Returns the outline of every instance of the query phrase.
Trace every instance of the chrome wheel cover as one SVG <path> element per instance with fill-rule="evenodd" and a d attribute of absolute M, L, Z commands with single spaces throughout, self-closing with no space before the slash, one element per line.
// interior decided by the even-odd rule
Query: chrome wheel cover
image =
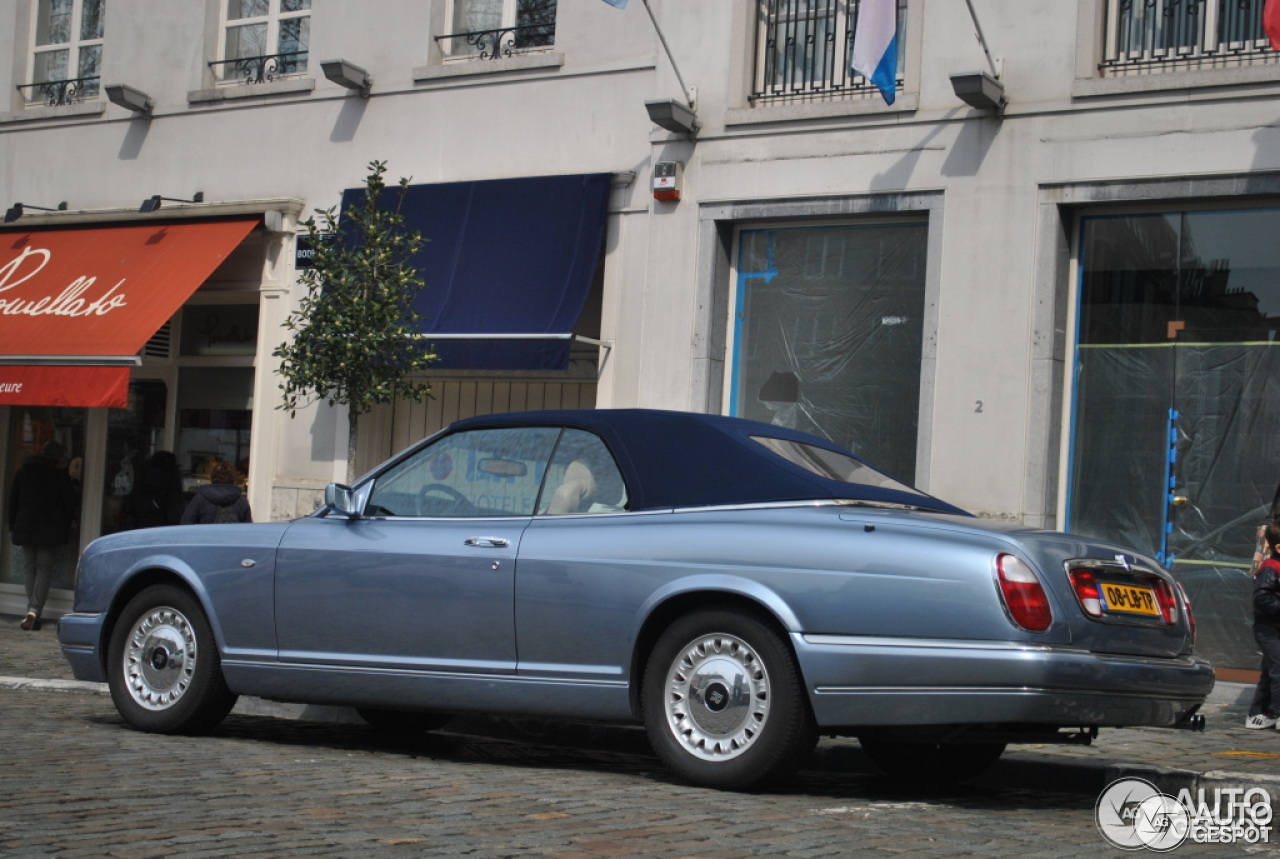
<path fill-rule="evenodd" d="M 188 619 L 179 611 L 170 607 L 156 607 L 149 610 L 136 621 L 128 636 L 123 655 L 123 670 L 126 689 L 135 703 L 148 710 L 163 711 L 177 703 L 190 687 L 194 674 L 198 652 L 195 633 Z"/>
<path fill-rule="evenodd" d="M 668 727 L 685 751 L 704 761 L 721 762 L 737 758 L 750 748 L 765 727 L 770 711 L 770 689 L 768 673 L 761 659 L 745 641 L 732 635 L 716 633 L 702 636 L 687 645 L 668 671 L 665 684 L 665 707 Z"/>

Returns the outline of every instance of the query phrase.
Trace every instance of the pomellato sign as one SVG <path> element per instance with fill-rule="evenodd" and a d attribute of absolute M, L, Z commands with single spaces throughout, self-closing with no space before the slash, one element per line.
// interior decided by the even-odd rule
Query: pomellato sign
<path fill-rule="evenodd" d="M 125 278 L 119 280 L 105 290 L 94 294 L 97 279 L 92 276 L 79 275 L 55 295 L 49 292 L 37 297 L 12 296 L 8 293 L 35 277 L 48 265 L 54 254 L 46 248 L 26 247 L 17 256 L 0 268 L 0 314 L 10 315 L 79 317 L 84 316 L 103 316 L 128 305 L 123 289 Z"/>
<path fill-rule="evenodd" d="M 65 364 L 76 358 L 134 356 L 258 223 L 257 219 L 175 224 L 152 224 L 0 233 L 0 348 L 11 355 L 56 356 Z"/>

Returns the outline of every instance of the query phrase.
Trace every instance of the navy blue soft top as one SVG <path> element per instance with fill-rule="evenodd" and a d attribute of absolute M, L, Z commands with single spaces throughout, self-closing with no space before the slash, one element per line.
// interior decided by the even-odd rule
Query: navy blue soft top
<path fill-rule="evenodd" d="M 802 432 L 754 421 L 717 415 L 642 409 L 601 409 L 516 412 L 473 417 L 453 423 L 445 432 L 492 427 L 533 426 L 564 426 L 590 431 L 599 436 L 613 452 L 628 488 L 630 510 L 639 510 L 823 499 L 842 499 L 906 505 L 968 516 L 964 510 L 928 495 L 889 488 L 847 483 L 822 477 L 785 459 L 750 439 L 754 435 L 800 442 L 861 459 L 827 440 Z"/>

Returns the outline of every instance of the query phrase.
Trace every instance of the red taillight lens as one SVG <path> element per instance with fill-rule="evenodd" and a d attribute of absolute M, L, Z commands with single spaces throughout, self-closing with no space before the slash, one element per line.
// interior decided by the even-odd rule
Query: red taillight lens
<path fill-rule="evenodd" d="M 1020 627 L 1031 632 L 1042 632 L 1048 629 L 1052 622 L 1052 611 L 1044 589 L 1028 565 L 1014 555 L 1002 554 L 995 559 L 1000 593 L 1011 618 Z"/>
<path fill-rule="evenodd" d="M 1178 595 L 1170 584 L 1163 579 L 1156 579 L 1153 583 L 1153 587 L 1164 621 L 1169 624 L 1176 623 L 1178 616 Z"/>
<path fill-rule="evenodd" d="M 1196 639 L 1196 624 L 1191 602 L 1184 589 L 1180 583 L 1175 582 L 1175 586 L 1185 611 L 1188 624 L 1191 644 L 1194 644 Z"/>
<path fill-rule="evenodd" d="M 1102 599 L 1095 575 L 1092 571 L 1084 569 L 1071 569 L 1068 574 L 1080 604 L 1085 613 L 1092 617 L 1102 617 Z"/>

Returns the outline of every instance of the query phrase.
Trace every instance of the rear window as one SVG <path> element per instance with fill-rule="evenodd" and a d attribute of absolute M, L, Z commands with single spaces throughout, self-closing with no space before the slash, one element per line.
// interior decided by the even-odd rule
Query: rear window
<path fill-rule="evenodd" d="M 886 475 L 854 457 L 824 448 L 797 441 L 761 436 L 751 436 L 752 440 L 785 459 L 821 477 L 851 484 L 891 489 L 925 497 L 923 493 Z"/>

